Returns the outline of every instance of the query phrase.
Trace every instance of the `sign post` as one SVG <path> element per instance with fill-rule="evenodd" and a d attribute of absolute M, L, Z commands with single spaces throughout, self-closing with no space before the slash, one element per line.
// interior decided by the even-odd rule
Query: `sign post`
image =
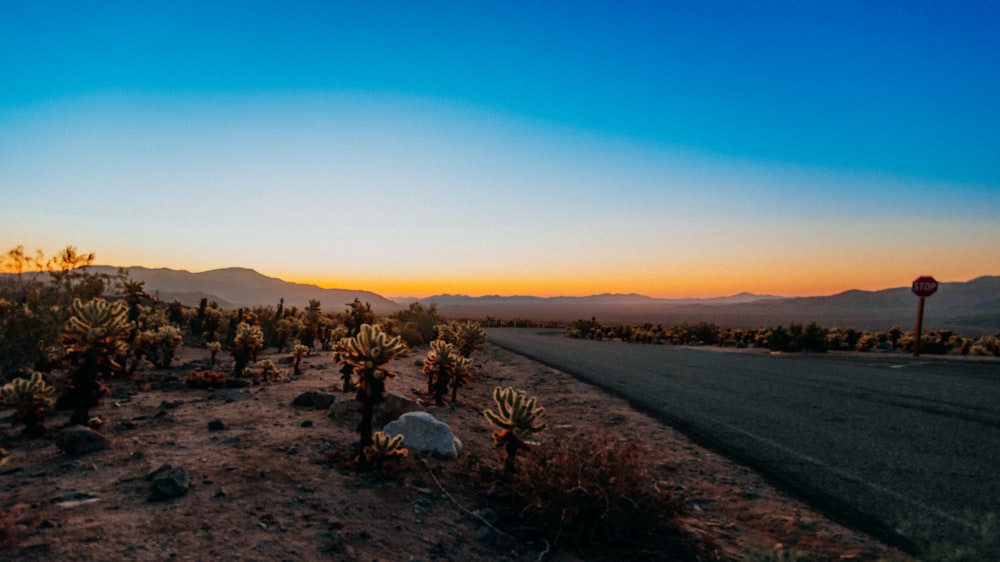
<path fill-rule="evenodd" d="M 913 356 L 915 357 L 919 356 L 922 328 L 924 310 L 925 298 L 934 294 L 938 288 L 938 283 L 932 276 L 922 276 L 913 281 L 911 289 L 913 293 L 919 297 L 918 311 L 916 325 L 916 339 L 915 337 Z"/>

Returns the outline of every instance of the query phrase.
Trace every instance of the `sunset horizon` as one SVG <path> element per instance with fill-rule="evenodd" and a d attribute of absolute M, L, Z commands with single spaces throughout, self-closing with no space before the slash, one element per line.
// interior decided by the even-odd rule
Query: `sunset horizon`
<path fill-rule="evenodd" d="M 242 266 L 289 281 L 359 289 L 404 299 L 438 294 L 568 296 L 630 292 L 658 298 L 709 298 L 741 293 L 812 296 L 904 286 L 921 274 L 952 282 L 1000 273 L 1000 110 L 1000 76 L 990 54 L 1000 52 L 999 12 L 976 4 L 911 6 L 905 10 L 865 3 L 777 3 L 760 6 L 725 3 L 548 4 L 423 5 L 304 3 L 227 8 L 178 1 L 163 5 L 118 3 L 44 10 L 29 4 L 0 7 L 0 195 L 0 243 L 53 253 L 70 244 L 97 255 L 97 262 L 199 271 Z"/>

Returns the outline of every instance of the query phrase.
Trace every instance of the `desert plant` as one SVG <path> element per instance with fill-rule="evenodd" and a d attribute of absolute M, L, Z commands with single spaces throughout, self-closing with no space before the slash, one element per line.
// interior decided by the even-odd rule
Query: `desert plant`
<path fill-rule="evenodd" d="M 264 359 L 258 362 L 258 367 L 260 370 L 261 377 L 264 382 L 272 381 L 280 382 L 283 378 L 283 371 L 277 368 L 271 359 Z"/>
<path fill-rule="evenodd" d="M 531 435 L 542 431 L 547 427 L 540 419 L 545 409 L 536 405 L 536 397 L 528 398 L 524 390 L 517 390 L 511 387 L 503 388 L 496 387 L 492 395 L 497 407 L 497 413 L 488 409 L 483 412 L 488 421 L 501 431 L 492 433 L 494 444 L 497 448 L 503 447 L 505 451 L 504 466 L 508 472 L 516 472 L 515 460 L 518 450 L 530 450 L 526 439 Z"/>
<path fill-rule="evenodd" d="M 234 359 L 234 365 L 233 376 L 240 377 L 244 375 L 251 360 L 255 358 L 257 352 L 263 344 L 263 333 L 259 326 L 249 324 L 245 322 L 241 322 L 237 325 L 231 353 Z"/>
<path fill-rule="evenodd" d="M 25 424 L 24 433 L 30 436 L 38 436 L 44 434 L 45 430 L 44 421 L 44 413 L 52 404 L 52 397 L 55 392 L 54 387 L 47 385 L 41 372 L 34 372 L 28 379 L 20 378 L 11 381 L 0 388 L 0 404 L 11 406 L 15 409 L 14 422 Z"/>
<path fill-rule="evenodd" d="M 469 320 L 464 322 L 454 322 L 448 325 L 448 331 L 451 332 L 451 340 L 455 345 L 458 352 L 464 357 L 471 357 L 472 353 L 484 347 L 486 340 L 486 335 L 478 322 Z"/>
<path fill-rule="evenodd" d="M 206 346 L 210 353 L 210 368 L 214 368 L 216 361 L 218 353 L 220 353 L 222 349 L 222 343 L 217 341 L 211 341 Z"/>
<path fill-rule="evenodd" d="M 384 467 L 385 462 L 398 459 L 405 458 L 408 454 L 408 450 L 401 445 L 405 436 L 401 435 L 391 437 L 380 431 L 374 433 L 372 439 L 372 444 L 363 449 L 363 454 L 368 464 L 378 470 Z"/>
<path fill-rule="evenodd" d="M 433 340 L 438 337 L 437 325 L 447 324 L 447 320 L 438 313 L 436 305 L 432 304 L 425 308 L 420 302 L 412 302 L 407 309 L 396 312 L 392 316 L 398 323 L 399 329 L 408 345 L 413 346 L 422 345 Z"/>
<path fill-rule="evenodd" d="M 58 406 L 74 409 L 70 423 L 84 425 L 89 418 L 89 409 L 97 405 L 100 397 L 108 391 L 100 381 L 102 376 L 109 376 L 120 367 L 115 359 L 127 351 L 126 339 L 133 325 L 127 319 L 127 311 L 120 302 L 110 303 L 102 299 L 93 299 L 85 303 L 78 298 L 72 303 L 71 315 L 64 325 L 62 336 L 62 342 L 66 349 L 67 358 L 74 367 L 69 388 L 59 400 Z"/>
<path fill-rule="evenodd" d="M 494 480 L 487 483 L 502 497 L 501 516 L 514 518 L 507 527 L 518 531 L 527 538 L 548 540 L 556 547 L 593 554 L 601 548 L 610 549 L 621 559 L 650 559 L 650 554 L 659 552 L 663 559 L 692 559 L 691 553 L 685 553 L 674 524 L 684 505 L 682 499 L 670 490 L 658 487 L 656 459 L 642 440 L 600 432 L 572 435 L 554 435 L 550 444 L 523 464 L 516 475 L 493 474 Z"/>
<path fill-rule="evenodd" d="M 226 377 L 224 373 L 208 370 L 202 371 L 193 371 L 184 378 L 184 384 L 190 388 L 222 388 L 226 386 Z"/>
<path fill-rule="evenodd" d="M 293 369 L 294 375 L 298 376 L 302 374 L 301 367 L 302 358 L 309 354 L 310 348 L 307 346 L 300 344 L 296 344 L 293 349 L 291 355 L 294 361 L 293 364 Z"/>
<path fill-rule="evenodd" d="M 0 447 L 0 467 L 6 464 L 8 460 L 11 455 L 11 453 L 4 448 Z"/>
<path fill-rule="evenodd" d="M 149 359 L 157 369 L 165 369 L 169 366 L 182 342 L 181 330 L 174 325 L 160 325 L 157 329 L 142 330 L 136 337 L 134 345 L 136 349 L 134 353 L 135 357 L 135 363 L 129 374 L 133 374 L 136 366 L 143 357 Z"/>
<path fill-rule="evenodd" d="M 442 340 L 435 340 L 430 343 L 431 348 L 423 362 L 422 371 L 428 375 L 428 389 L 435 397 L 436 404 L 442 407 L 444 398 L 450 387 L 452 390 L 452 403 L 457 399 L 457 389 L 468 380 L 468 373 L 471 363 L 471 359 L 461 356 L 452 344 Z"/>
<path fill-rule="evenodd" d="M 377 327 L 369 324 L 362 324 L 356 337 L 342 339 L 340 351 L 336 352 L 337 361 L 351 366 L 354 370 L 361 421 L 358 428 L 360 436 L 360 453 L 366 447 L 372 444 L 372 428 L 374 407 L 384 401 L 385 379 L 396 375 L 382 366 L 408 349 L 399 337 L 389 337 Z M 363 468 L 367 466 L 367 461 L 362 454 L 359 459 Z"/>

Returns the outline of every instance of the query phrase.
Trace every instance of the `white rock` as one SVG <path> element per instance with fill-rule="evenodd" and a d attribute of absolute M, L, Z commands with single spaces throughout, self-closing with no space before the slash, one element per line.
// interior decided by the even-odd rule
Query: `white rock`
<path fill-rule="evenodd" d="M 412 451 L 426 452 L 447 458 L 455 458 L 460 454 L 462 447 L 461 441 L 455 437 L 450 427 L 426 412 L 409 412 L 401 416 L 396 420 L 386 424 L 382 432 L 389 436 L 404 435 L 404 440 L 402 445 Z"/>

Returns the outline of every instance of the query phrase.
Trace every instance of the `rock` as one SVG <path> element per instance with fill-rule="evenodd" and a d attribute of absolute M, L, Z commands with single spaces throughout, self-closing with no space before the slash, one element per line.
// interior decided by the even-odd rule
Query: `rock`
<path fill-rule="evenodd" d="M 388 423 L 383 430 L 386 435 L 395 436 L 400 434 L 404 436 L 403 446 L 412 451 L 426 452 L 446 458 L 456 458 L 461 451 L 462 444 L 454 435 L 450 427 L 426 412 L 411 412 L 401 415 L 398 420 Z"/>
<path fill-rule="evenodd" d="M 64 452 L 71 455 L 81 455 L 102 450 L 107 449 L 109 445 L 107 439 L 99 433 L 87 427 L 80 425 L 74 425 L 61 430 L 56 434 L 55 441 L 58 448 Z"/>
<path fill-rule="evenodd" d="M 236 389 L 230 388 L 225 388 L 217 391 L 210 397 L 228 403 L 233 402 L 239 399 L 243 396 L 242 392 Z"/>
<path fill-rule="evenodd" d="M 381 405 L 376 406 L 374 414 L 374 423 L 376 427 L 384 425 L 399 418 L 403 414 L 410 412 L 423 411 L 422 406 L 414 400 L 393 392 L 387 392 Z M 354 428 L 360 421 L 359 404 L 353 394 L 342 394 L 336 396 L 333 404 L 329 407 L 328 416 Z"/>
<path fill-rule="evenodd" d="M 232 389 L 248 388 L 251 382 L 245 379 L 227 378 L 226 383 L 226 387 Z"/>
<path fill-rule="evenodd" d="M 208 429 L 213 432 L 218 431 L 226 430 L 226 426 L 224 422 L 218 419 L 214 419 L 208 423 Z"/>
<path fill-rule="evenodd" d="M 293 401 L 294 406 L 310 408 L 320 410 L 330 408 L 335 400 L 335 395 L 323 392 L 307 391 L 297 396 Z"/>
<path fill-rule="evenodd" d="M 182 400 L 176 400 L 174 401 L 161 401 L 159 406 L 160 410 L 175 409 L 184 403 Z"/>
<path fill-rule="evenodd" d="M 185 467 L 177 467 L 179 468 L 165 470 L 153 478 L 153 486 L 149 501 L 163 501 L 184 496 L 187 492 L 189 488 L 189 477 Z"/>
<path fill-rule="evenodd" d="M 301 422 L 300 426 L 304 428 L 309 428 L 313 427 L 314 423 L 312 420 L 305 420 Z"/>

